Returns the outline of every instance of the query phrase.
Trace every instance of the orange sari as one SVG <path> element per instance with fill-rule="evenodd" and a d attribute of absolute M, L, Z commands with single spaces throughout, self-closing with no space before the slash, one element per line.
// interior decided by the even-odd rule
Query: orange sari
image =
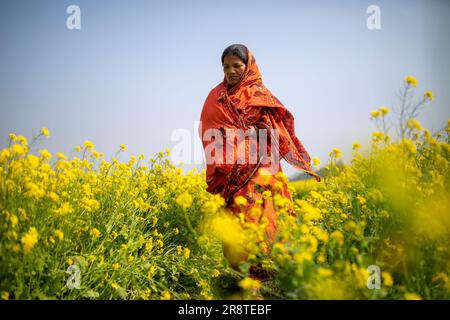
<path fill-rule="evenodd" d="M 269 220 L 266 229 L 268 238 L 273 242 L 276 234 L 276 213 L 280 208 L 274 200 L 274 195 L 279 194 L 283 198 L 288 200 L 285 209 L 294 214 L 291 196 L 279 162 L 282 158 L 296 168 L 306 172 L 318 181 L 322 180 L 311 168 L 309 155 L 300 141 L 296 136 L 294 130 L 294 119 L 292 115 L 283 105 L 265 86 L 262 82 L 262 78 L 253 54 L 249 51 L 246 69 L 241 82 L 229 90 L 226 78 L 210 92 L 205 101 L 201 115 L 199 131 L 207 161 L 206 173 L 207 191 L 214 194 L 218 193 L 226 200 L 227 206 L 234 214 L 243 213 L 247 222 L 259 223 L 264 216 Z M 278 137 L 269 134 L 269 139 L 266 150 L 278 152 L 279 156 L 276 163 L 271 165 L 267 164 L 258 157 L 260 161 L 236 161 L 240 158 L 248 159 L 252 152 L 247 137 L 242 142 L 243 146 L 236 144 L 234 139 L 226 139 L 226 131 L 231 129 L 250 130 L 253 129 L 276 129 Z M 225 146 L 234 150 L 234 161 L 228 161 L 225 155 L 221 155 L 216 150 Z M 208 130 L 223 133 L 222 137 L 215 135 L 214 140 L 206 134 Z M 255 207 L 261 208 L 261 215 L 255 217 L 251 210 Z M 245 197 L 246 201 L 238 203 L 234 200 L 239 196 Z M 243 147 L 245 155 L 238 155 L 237 151 L 239 147 Z"/>

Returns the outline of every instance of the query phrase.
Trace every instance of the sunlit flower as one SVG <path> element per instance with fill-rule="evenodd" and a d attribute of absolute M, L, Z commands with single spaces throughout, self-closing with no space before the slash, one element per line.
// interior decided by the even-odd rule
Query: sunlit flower
<path fill-rule="evenodd" d="M 370 112 L 371 117 L 376 118 L 380 116 L 381 116 L 382 113 L 378 110 L 377 110 Z"/>
<path fill-rule="evenodd" d="M 383 115 L 387 115 L 390 111 L 390 109 L 388 107 L 384 106 L 383 106 L 379 108 L 379 110 L 382 114 Z"/>
<path fill-rule="evenodd" d="M 13 144 L 11 148 L 12 154 L 18 156 L 24 155 L 27 151 L 26 147 L 22 145 L 18 144 Z"/>
<path fill-rule="evenodd" d="M 97 238 L 101 236 L 101 232 L 96 228 L 92 228 L 90 232 L 91 235 L 95 238 Z"/>
<path fill-rule="evenodd" d="M 10 220 L 12 227 L 15 227 L 18 223 L 18 219 L 16 215 L 12 215 L 10 218 Z"/>
<path fill-rule="evenodd" d="M 87 140 L 83 142 L 83 144 L 85 148 L 89 150 L 94 149 L 94 145 L 91 141 Z"/>
<path fill-rule="evenodd" d="M 55 233 L 59 240 L 63 240 L 64 236 L 63 232 L 62 231 L 58 229 L 59 230 L 55 230 Z"/>
<path fill-rule="evenodd" d="M 24 250 L 25 253 L 29 253 L 29 252 L 35 245 L 38 241 L 38 233 L 36 229 L 37 228 L 31 227 L 27 233 L 22 237 L 21 242 L 23 244 Z"/>
<path fill-rule="evenodd" d="M 58 159 L 65 160 L 66 158 L 66 157 L 63 153 L 59 152 L 57 154 L 56 152 L 56 156 Z"/>
<path fill-rule="evenodd" d="M 338 230 L 334 230 L 330 235 L 331 239 L 332 239 L 338 243 L 339 245 L 343 245 L 344 243 L 344 236 L 342 232 Z"/>
<path fill-rule="evenodd" d="M 183 193 L 176 198 L 176 203 L 180 206 L 185 209 L 190 207 L 192 205 L 193 199 L 191 195 L 186 192 L 184 193 Z"/>
<path fill-rule="evenodd" d="M 41 157 L 45 160 L 47 161 L 51 159 L 52 155 L 51 154 L 49 151 L 44 149 L 45 150 L 40 150 Z"/>
<path fill-rule="evenodd" d="M 247 277 L 245 278 L 239 282 L 239 286 L 244 290 L 248 290 L 247 291 L 254 289 L 258 289 L 262 286 L 261 285 L 260 281 L 252 279 L 252 278 Z"/>
<path fill-rule="evenodd" d="M 403 139 L 401 143 L 401 145 L 405 147 L 405 148 L 409 153 L 414 154 L 417 152 L 417 148 L 413 141 L 412 141 L 408 139 Z"/>
<path fill-rule="evenodd" d="M 70 204 L 71 203 L 65 202 L 63 203 L 62 203 L 61 207 L 55 210 L 55 214 L 60 215 L 65 215 L 73 212 L 74 210 Z"/>
<path fill-rule="evenodd" d="M 422 300 L 422 297 L 419 295 L 415 293 L 405 293 L 404 298 L 406 300 Z"/>
<path fill-rule="evenodd" d="M 313 163 L 314 166 L 319 166 L 321 162 L 319 158 L 317 157 L 312 157 L 311 159 Z"/>
<path fill-rule="evenodd" d="M 410 129 L 415 129 L 419 131 L 423 131 L 424 130 L 420 123 L 417 119 L 413 118 L 409 119 L 408 118 L 407 125 Z"/>
<path fill-rule="evenodd" d="M 22 145 L 23 146 L 27 146 L 28 144 L 28 143 L 27 139 L 23 136 L 17 136 L 16 140 L 20 142 Z"/>
<path fill-rule="evenodd" d="M 378 142 L 382 140 L 384 137 L 385 136 L 383 132 L 380 132 L 376 131 L 372 133 L 372 139 L 374 142 Z"/>
<path fill-rule="evenodd" d="M 44 127 L 41 129 L 41 134 L 45 136 L 45 137 L 49 137 L 50 134 L 48 129 Z"/>
<path fill-rule="evenodd" d="M 406 76 L 404 80 L 410 85 L 414 86 L 412 87 L 417 87 L 418 82 L 416 78 L 410 75 Z"/>
<path fill-rule="evenodd" d="M 391 287 L 392 286 L 394 282 L 392 277 L 390 273 L 388 272 L 382 272 L 383 285 L 389 287 Z"/>
<path fill-rule="evenodd" d="M 5 291 L 2 291 L 0 298 L 3 300 L 9 300 L 9 292 Z"/>
<path fill-rule="evenodd" d="M 247 203 L 247 199 L 245 197 L 241 196 L 237 196 L 234 200 L 236 204 L 236 205 L 241 206 L 246 205 Z"/>
<path fill-rule="evenodd" d="M 187 259 L 189 258 L 190 254 L 190 249 L 188 248 L 184 248 L 183 253 L 184 258 Z"/>
<path fill-rule="evenodd" d="M 10 151 L 7 149 L 5 149 L 0 152 L 0 163 L 5 162 L 11 155 Z"/>
<path fill-rule="evenodd" d="M 212 277 L 215 278 L 219 276 L 220 275 L 220 271 L 219 271 L 216 269 L 214 269 L 211 274 Z"/>
<path fill-rule="evenodd" d="M 264 199 L 266 199 L 272 196 L 272 194 L 270 190 L 264 190 L 262 194 Z M 244 204 L 245 206 L 246 200 L 244 197 L 245 200 L 243 204 Z"/>
<path fill-rule="evenodd" d="M 333 271 L 327 268 L 318 268 L 317 271 L 319 275 L 326 277 L 328 277 L 333 275 Z"/>
<path fill-rule="evenodd" d="M 353 150 L 357 150 L 361 148 L 362 147 L 360 143 L 355 142 L 354 144 L 353 142 L 352 148 Z"/>
<path fill-rule="evenodd" d="M 167 291 L 163 291 L 163 293 L 161 295 L 161 300 L 169 300 L 171 299 L 171 295 L 169 291 L 165 290 Z"/>
<path fill-rule="evenodd" d="M 330 156 L 335 157 L 337 159 L 341 157 L 342 153 L 342 151 L 341 150 L 337 148 L 333 148 L 331 152 L 330 151 Z"/>
<path fill-rule="evenodd" d="M 434 96 L 432 91 L 426 91 L 424 94 L 425 99 L 429 99 L 428 100 L 432 101 L 434 100 Z"/>

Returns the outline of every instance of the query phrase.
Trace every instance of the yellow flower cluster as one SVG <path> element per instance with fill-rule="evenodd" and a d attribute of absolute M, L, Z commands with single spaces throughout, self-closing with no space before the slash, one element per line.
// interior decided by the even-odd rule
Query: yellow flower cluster
<path fill-rule="evenodd" d="M 37 155 L 30 152 L 26 137 L 10 134 L 10 146 L 0 151 L 0 240 L 0 249 L 2 253 L 2 270 L 7 270 L 2 276 L 0 287 L 3 298 L 34 298 L 42 294 L 51 297 L 72 299 L 97 297 L 102 298 L 185 298 L 211 299 L 212 295 L 211 282 L 204 279 L 217 278 L 223 269 L 223 254 L 218 249 L 221 243 L 210 240 L 203 242 L 201 246 L 193 246 L 204 215 L 212 217 L 224 207 L 224 198 L 207 193 L 204 173 L 195 170 L 185 173 L 165 158 L 169 150 L 150 159 L 146 165 L 140 163 L 132 156 L 129 162 L 121 163 L 115 158 L 109 162 L 100 158 L 103 154 L 95 150 L 94 143 L 88 140 L 74 149 L 78 153 L 70 159 L 60 152 L 53 158 L 48 150 L 40 150 Z M 50 287 L 44 282 L 38 284 L 34 280 L 40 277 L 59 279 L 70 264 L 80 268 L 84 285 L 92 286 L 88 291 L 78 290 L 67 291 L 66 281 L 57 281 L 62 287 Z M 179 281 L 183 276 L 191 279 L 183 292 L 177 292 Z M 28 287 L 33 288 L 22 296 L 13 288 Z M 43 127 L 39 136 L 50 137 L 49 130 Z M 199 292 L 196 283 L 202 282 L 203 286 Z M 118 151 L 125 151 L 127 146 L 121 145 Z M 182 243 L 181 251 L 172 250 Z M 140 156 L 138 161 L 144 161 L 145 157 Z M 173 280 L 167 283 L 166 276 Z"/>
<path fill-rule="evenodd" d="M 320 184 L 313 180 L 290 182 L 292 200 L 281 197 L 276 190 L 288 180 L 284 174 L 276 174 L 274 186 L 267 187 L 273 176 L 262 171 L 260 198 L 253 208 L 245 194 L 234 199 L 242 212 L 234 215 L 227 211 L 223 197 L 206 193 L 205 170 L 184 172 L 166 158 L 171 150 L 161 152 L 144 163 L 145 156 L 131 157 L 128 162 L 106 161 L 90 140 L 75 148 L 76 155 L 71 158 L 56 152 L 54 158 L 46 149 L 32 155 L 26 137 L 10 134 L 10 146 L 0 151 L 0 242 L 2 279 L 0 290 L 2 299 L 34 299 L 44 297 L 63 299 L 226 299 L 217 286 L 232 287 L 231 281 L 247 293 L 259 290 L 287 299 L 449 299 L 450 240 L 450 163 L 449 126 L 433 134 L 412 117 L 401 124 L 402 135 L 396 140 L 382 127 L 372 133 L 372 143 L 364 148 L 368 154 L 356 151 L 348 164 L 336 164 L 343 152 L 335 147 L 330 153 L 329 172 Z M 68 290 L 65 277 L 68 265 L 82 273 L 82 289 Z M 256 280 L 249 274 L 249 266 L 257 266 L 276 274 L 270 286 Z M 271 226 L 264 205 L 273 204 L 277 217 L 275 242 L 267 241 L 266 228 Z M 390 108 L 381 107 L 370 115 L 379 123 L 390 116 Z M 379 267 L 380 290 L 369 290 L 368 285 L 377 275 L 370 272 L 372 266 Z M 417 79 L 407 76 L 405 91 L 417 87 Z M 427 90 L 421 102 L 434 100 L 432 92 Z M 48 129 L 42 128 L 39 136 L 50 137 Z M 355 142 L 352 150 L 361 150 L 362 144 Z M 320 165 L 320 159 L 312 158 L 314 166 Z M 250 207 L 249 216 L 244 215 L 245 207 Z M 295 212 L 285 210 L 292 205 Z M 118 152 L 127 150 L 121 145 Z"/>

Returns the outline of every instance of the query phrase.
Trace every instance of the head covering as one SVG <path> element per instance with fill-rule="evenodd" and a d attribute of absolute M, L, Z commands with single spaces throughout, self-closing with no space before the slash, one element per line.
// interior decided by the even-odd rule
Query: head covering
<path fill-rule="evenodd" d="M 240 83 L 229 89 L 226 78 L 214 88 L 210 92 L 206 99 L 201 113 L 199 129 L 199 134 L 205 150 L 207 160 L 206 177 L 209 193 L 221 193 L 226 198 L 232 191 L 247 180 L 259 165 L 239 164 L 234 163 L 228 164 L 223 161 L 208 162 L 210 155 L 206 151 L 210 149 L 214 143 L 217 148 L 225 143 L 228 147 L 230 141 L 219 140 L 210 141 L 204 138 L 205 132 L 210 129 L 217 129 L 223 134 L 227 128 L 247 130 L 253 127 L 261 129 L 278 129 L 279 139 L 271 139 L 271 148 L 278 148 L 280 157 L 296 168 L 303 171 L 316 178 L 317 182 L 322 180 L 311 168 L 309 155 L 300 141 L 296 136 L 294 130 L 294 119 L 291 113 L 284 106 L 265 86 L 262 82 L 262 77 L 253 54 L 248 50 L 248 60 L 245 71 Z"/>

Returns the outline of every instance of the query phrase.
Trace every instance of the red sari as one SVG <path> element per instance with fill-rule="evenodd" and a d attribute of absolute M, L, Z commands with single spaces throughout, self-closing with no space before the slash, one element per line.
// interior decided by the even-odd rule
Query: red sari
<path fill-rule="evenodd" d="M 229 90 L 226 78 L 210 92 L 205 101 L 201 115 L 199 130 L 205 152 L 207 164 L 206 173 L 207 191 L 214 194 L 218 193 L 226 200 L 227 206 L 234 214 L 244 213 L 246 221 L 250 222 L 259 223 L 264 216 L 269 222 L 266 228 L 268 239 L 275 240 L 277 211 L 281 209 L 275 202 L 273 196 L 277 194 L 288 201 L 285 209 L 294 214 L 291 198 L 286 181 L 282 176 L 282 171 L 279 161 L 283 159 L 296 168 L 305 172 L 314 177 L 317 181 L 321 179 L 311 168 L 309 155 L 300 141 L 296 136 L 294 130 L 294 119 L 292 115 L 283 105 L 265 86 L 262 82 L 262 78 L 253 54 L 249 51 L 246 69 L 241 82 Z M 231 129 L 250 130 L 253 129 L 266 129 L 269 134 L 270 129 L 276 129 L 279 138 L 270 134 L 266 154 L 278 150 L 279 156 L 272 165 L 265 164 L 258 155 L 258 161 L 249 161 L 249 155 L 255 153 L 251 149 L 247 138 L 241 142 L 243 146 L 231 139 L 226 139 L 226 131 Z M 227 161 L 226 155 L 221 156 L 217 150 L 224 146 L 234 151 L 234 161 Z M 256 206 L 261 209 L 261 215 L 255 216 L 251 209 Z M 246 204 L 235 202 L 238 196 L 244 197 Z M 207 132 L 223 133 L 222 137 L 218 135 L 208 136 Z M 242 155 L 237 151 L 240 146 L 246 153 Z M 236 161 L 240 158 L 244 158 L 244 163 Z M 265 168 L 263 173 L 260 168 Z"/>

